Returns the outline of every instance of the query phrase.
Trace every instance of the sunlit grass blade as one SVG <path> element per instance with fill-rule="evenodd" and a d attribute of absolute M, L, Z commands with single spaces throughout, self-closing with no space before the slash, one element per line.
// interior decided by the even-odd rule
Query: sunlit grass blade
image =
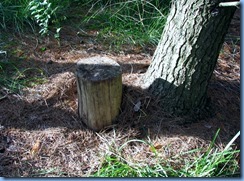
<path fill-rule="evenodd" d="M 179 155 L 175 157 L 161 160 L 160 157 L 155 156 L 155 164 L 145 166 L 138 163 L 129 162 L 122 156 L 121 151 L 126 148 L 129 143 L 136 142 L 151 145 L 150 142 L 142 140 L 136 139 L 130 140 L 121 145 L 118 150 L 118 153 L 113 153 L 110 155 L 106 155 L 102 163 L 101 168 L 92 176 L 103 177 L 236 177 L 240 176 L 240 169 L 237 158 L 241 150 L 234 150 L 230 148 L 230 147 L 240 134 L 239 131 L 234 137 L 227 145 L 225 149 L 221 150 L 215 147 L 216 140 L 219 133 L 221 129 L 218 129 L 207 150 L 197 149 L 190 150 Z M 178 160 L 176 165 L 174 160 Z"/>

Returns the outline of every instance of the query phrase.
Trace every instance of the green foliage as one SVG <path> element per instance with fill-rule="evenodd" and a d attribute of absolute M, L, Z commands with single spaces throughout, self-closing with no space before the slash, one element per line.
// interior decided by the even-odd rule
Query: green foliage
<path fill-rule="evenodd" d="M 98 38 L 109 45 L 112 48 L 120 47 L 128 44 L 144 46 L 146 44 L 151 44 L 156 45 L 161 35 L 169 8 L 170 0 L 166 0 L 162 1 L 156 0 L 143 1 L 139 0 L 124 1 L 120 0 L 113 1 L 109 0 L 95 0 L 97 1 L 85 0 L 81 1 L 77 0 L 74 1 L 68 0 L 4 0 L 0 2 L 0 27 L 5 30 L 12 29 L 21 32 L 29 26 L 34 32 L 37 24 L 40 35 L 46 35 L 50 34 L 50 30 L 55 29 L 54 34 L 55 38 L 59 38 L 62 25 L 62 22 L 68 18 L 82 18 L 83 23 L 82 28 L 92 29 L 98 30 L 99 32 Z M 88 25 L 85 27 L 84 22 Z"/>
<path fill-rule="evenodd" d="M 105 43 L 110 44 L 111 47 L 118 47 L 129 44 L 136 45 L 144 46 L 146 44 L 151 44 L 155 45 L 157 44 L 162 32 L 164 24 L 165 24 L 167 15 L 169 11 L 170 0 L 165 1 L 153 0 L 147 1 L 135 0 L 130 1 L 105 1 L 108 3 L 104 3 L 104 1 L 97 1 L 93 2 L 93 9 L 90 9 L 85 21 L 88 23 L 88 29 L 103 29 L 99 33 L 100 39 L 103 39 Z"/>
<path fill-rule="evenodd" d="M 177 176 L 174 169 L 170 167 L 166 168 L 168 167 L 163 168 L 162 164 L 158 164 L 154 166 L 140 166 L 140 164 L 130 164 L 124 160 L 118 157 L 114 156 L 106 156 L 99 171 L 93 175 L 91 176 L 98 177 L 162 177 Z"/>
<path fill-rule="evenodd" d="M 37 0 L 33 0 L 28 4 L 28 8 L 31 14 L 31 15 L 36 22 L 41 28 L 42 29 L 38 32 L 42 35 L 44 35 L 48 33 L 48 30 L 51 18 L 54 16 L 58 8 L 59 7 L 52 7 L 52 3 L 51 3 L 46 0 L 42 1 L 44 2 Z"/>
<path fill-rule="evenodd" d="M 184 160 L 185 165 L 184 166 L 180 171 L 180 176 L 189 177 L 227 177 L 240 176 L 240 172 L 239 174 L 240 169 L 236 158 L 239 154 L 241 150 L 234 150 L 231 146 L 231 145 L 240 134 L 240 132 L 237 133 L 237 134 L 230 142 L 225 148 L 224 150 L 218 150 L 220 149 L 214 147 L 214 144 L 216 139 L 219 132 L 219 129 L 216 134 L 207 151 L 199 156 L 194 158 L 194 162 L 190 162 L 186 160 Z M 184 153 L 187 154 L 189 153 Z"/>
<path fill-rule="evenodd" d="M 137 173 L 135 169 L 124 162 L 119 160 L 117 157 L 110 156 L 106 156 L 104 161 L 102 164 L 102 168 L 95 174 L 94 175 L 95 177 L 99 176 L 100 177 L 136 177 L 137 175 Z"/>
<path fill-rule="evenodd" d="M 30 20 L 26 18 L 28 13 L 27 7 L 29 0 L 4 0 L 0 2 L 0 27 L 5 30 L 13 29 L 16 31 L 20 32 L 25 28 L 23 27 L 27 24 L 31 25 L 31 24 Z"/>
<path fill-rule="evenodd" d="M 120 155 L 115 153 L 105 156 L 102 162 L 101 167 L 93 176 L 100 177 L 240 177 L 240 168 L 237 159 L 241 151 L 236 149 L 231 148 L 233 143 L 240 134 L 240 131 L 236 135 L 223 150 L 221 150 L 214 146 L 217 137 L 219 132 L 219 129 L 209 146 L 208 150 L 202 153 L 202 149 L 197 149 L 186 152 L 172 158 L 165 159 L 161 159 L 157 156 L 154 165 L 149 165 L 134 163 L 128 161 Z M 130 141 L 122 145 L 119 150 L 123 149 L 127 143 L 132 142 Z M 138 142 L 151 145 L 150 144 L 142 140 Z"/>
<path fill-rule="evenodd" d="M 71 0 L 63 0 L 65 1 L 57 0 L 23 0 L 15 1 L 9 0 L 5 0 L 0 3 L 0 17 L 2 17 L 0 20 L 0 28 L 7 30 L 11 28 L 20 32 L 24 30 L 26 25 L 29 25 L 34 32 L 35 25 L 38 25 L 40 29 L 39 32 L 41 35 L 45 35 L 49 33 L 50 25 L 54 26 L 56 30 L 55 37 L 58 38 L 61 25 L 61 21 L 66 20 L 65 13 L 64 13 L 69 6 Z"/>
<path fill-rule="evenodd" d="M 59 34 L 61 27 L 60 22 L 66 19 L 66 16 L 61 14 L 69 7 L 69 1 L 64 1 L 58 0 L 60 1 L 42 0 L 44 1 L 36 0 L 31 0 L 28 5 L 27 9 L 28 9 L 30 13 L 30 17 L 37 23 L 40 28 L 39 34 L 40 33 L 41 35 L 45 35 L 49 33 L 49 29 L 51 24 L 53 24 L 56 29 L 55 38 L 59 38 Z"/>

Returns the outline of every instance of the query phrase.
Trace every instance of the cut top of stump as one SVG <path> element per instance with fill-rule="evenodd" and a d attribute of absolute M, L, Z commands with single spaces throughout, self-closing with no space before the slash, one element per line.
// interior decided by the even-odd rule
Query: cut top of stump
<path fill-rule="evenodd" d="M 113 78 L 119 76 L 117 75 L 122 73 L 122 71 L 120 65 L 115 61 L 107 57 L 95 56 L 97 57 L 93 57 L 81 59 L 77 62 L 77 76 L 83 79 L 83 80 L 87 80 L 91 81 L 96 82 Z"/>

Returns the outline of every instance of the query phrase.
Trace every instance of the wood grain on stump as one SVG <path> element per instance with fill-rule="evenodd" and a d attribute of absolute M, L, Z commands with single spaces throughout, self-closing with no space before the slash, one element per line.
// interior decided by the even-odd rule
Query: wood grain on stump
<path fill-rule="evenodd" d="M 77 80 L 78 96 L 78 112 L 80 117 L 87 126 L 96 131 L 113 124 L 113 121 L 119 113 L 122 96 L 122 73 L 121 68 L 119 64 L 113 60 L 107 57 L 102 57 L 99 56 L 95 57 L 80 59 L 77 64 L 76 76 Z"/>

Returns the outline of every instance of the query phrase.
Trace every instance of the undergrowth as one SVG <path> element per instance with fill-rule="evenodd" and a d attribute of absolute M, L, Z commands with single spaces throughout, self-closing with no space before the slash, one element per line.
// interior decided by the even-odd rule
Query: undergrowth
<path fill-rule="evenodd" d="M 109 1 L 105 4 L 101 3 L 101 1 L 97 1 L 91 7 L 86 16 L 85 21 L 87 24 L 86 28 L 95 30 L 100 29 L 98 36 L 99 39 L 103 41 L 104 44 L 108 44 L 111 49 L 117 49 L 124 45 L 144 46 L 149 45 L 156 45 L 161 35 L 166 19 L 169 10 L 170 0 L 163 1 L 155 0 L 146 1 L 136 0 L 131 1 Z"/>
<path fill-rule="evenodd" d="M 120 48 L 124 45 L 134 45 L 145 46 L 151 44 L 156 45 L 161 35 L 166 19 L 169 10 L 170 0 L 161 1 L 157 0 L 143 1 L 139 0 L 123 1 L 119 0 L 113 1 L 109 0 L 105 1 L 99 0 L 94 1 L 88 0 L 79 1 L 63 0 L 21 0 L 17 1 L 7 0 L 0 1 L 0 28 L 6 31 L 11 30 L 21 33 L 26 29 L 30 29 L 34 32 L 38 31 L 42 35 L 53 35 L 57 38 L 60 38 L 60 32 L 64 22 L 71 22 L 71 18 L 79 19 L 81 23 L 79 27 L 81 31 L 97 30 L 98 32 L 97 38 L 112 49 L 116 49 Z"/>
<path fill-rule="evenodd" d="M 40 84 L 46 81 L 46 78 L 42 69 L 32 67 L 28 68 L 22 68 L 21 65 L 21 57 L 16 60 L 14 60 L 14 56 L 10 56 L 11 52 L 6 51 L 2 50 L 7 48 L 5 47 L 11 46 L 6 42 L 1 42 L 0 45 L 0 99 L 4 98 L 7 94 L 14 93 L 21 93 L 22 89 L 26 87 L 31 87 L 37 85 L 35 84 Z M 0 37 L 0 42 L 4 39 L 6 39 L 1 36 Z"/>
<path fill-rule="evenodd" d="M 58 37 L 61 26 L 61 22 L 66 19 L 65 13 L 70 4 L 70 0 L 65 0 L 63 1 L 59 0 L 55 1 L 51 0 L 3 0 L 0 4 L 0 28 L 6 31 L 10 30 L 14 32 L 22 33 L 30 28 L 34 33 L 37 29 L 41 35 L 48 35 L 50 32 L 50 28 L 54 28 L 56 32 L 54 37 Z"/>
<path fill-rule="evenodd" d="M 100 167 L 98 171 L 90 176 L 101 177 L 240 177 L 240 169 L 237 158 L 240 154 L 240 150 L 233 148 L 233 142 L 239 137 L 240 133 L 239 131 L 224 149 L 218 148 L 215 143 L 217 137 L 220 131 L 218 130 L 209 146 L 207 150 L 197 149 L 192 150 L 188 151 L 167 159 L 158 157 L 155 158 L 155 164 L 147 165 L 139 163 L 135 163 L 130 160 L 126 160 L 120 152 L 113 152 L 109 155 L 105 155 Z M 139 141 L 151 147 L 153 146 L 150 143 L 142 140 L 133 140 L 135 141 Z M 132 141 L 128 141 L 119 148 L 121 152 L 124 146 Z M 156 156 L 158 151 L 156 149 L 152 149 Z"/>
<path fill-rule="evenodd" d="M 46 80 L 44 74 L 42 70 L 37 68 L 26 68 L 24 69 L 18 68 L 17 63 L 13 61 L 7 61 L 5 62 L 0 62 L 0 89 L 2 94 L 6 94 L 13 93 L 20 93 L 23 88 L 27 87 L 31 87 L 35 85 L 43 83 Z"/>

